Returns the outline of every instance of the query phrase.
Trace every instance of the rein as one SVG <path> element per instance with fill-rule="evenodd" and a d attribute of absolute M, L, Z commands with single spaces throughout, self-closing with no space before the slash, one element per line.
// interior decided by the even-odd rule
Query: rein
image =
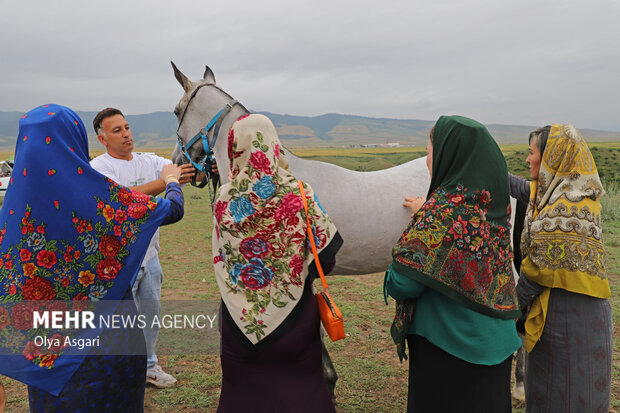
<path fill-rule="evenodd" d="M 179 133 L 179 131 L 190 103 L 196 95 L 200 88 L 204 86 L 211 86 L 215 87 L 219 90 L 215 85 L 209 84 L 200 84 L 193 92 L 185 107 L 178 126 L 176 134 L 178 139 L 177 144 L 184 157 L 189 160 L 196 169 L 204 174 L 202 181 L 197 185 L 195 175 L 191 181 L 191 185 L 200 188 L 206 186 L 212 179 L 212 168 L 215 163 L 213 148 L 214 148 L 219 134 L 220 127 L 224 119 L 232 108 L 238 103 L 236 100 L 232 99 L 218 112 L 212 118 L 186 145 Z M 193 146 L 197 141 L 201 141 L 205 155 L 199 162 L 194 161 L 189 155 L 187 150 Z M 213 189 L 216 189 L 219 182 L 219 177 L 213 177 Z M 209 134 L 211 134 L 211 140 L 209 140 Z"/>

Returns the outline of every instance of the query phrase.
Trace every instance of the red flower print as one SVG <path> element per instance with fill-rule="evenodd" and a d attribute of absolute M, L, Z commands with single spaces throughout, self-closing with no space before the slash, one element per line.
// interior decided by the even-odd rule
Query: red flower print
<path fill-rule="evenodd" d="M 13 260 L 8 260 L 4 262 L 6 263 L 5 264 L 4 266 L 6 270 L 11 270 L 13 266 Z"/>
<path fill-rule="evenodd" d="M 36 276 L 26 280 L 22 288 L 22 292 L 24 300 L 53 300 L 56 295 L 54 288 L 52 284 L 49 280 Z"/>
<path fill-rule="evenodd" d="M 132 204 L 133 200 L 131 193 L 129 190 L 123 188 L 119 190 L 118 195 L 119 200 L 122 204 L 126 206 Z"/>
<path fill-rule="evenodd" d="M 265 154 L 261 151 L 252 152 L 249 162 L 250 165 L 256 169 L 264 173 L 269 175 L 272 173 L 270 168 L 271 164 Z"/>
<path fill-rule="evenodd" d="M 149 196 L 138 191 L 131 190 L 132 197 L 134 202 L 145 203 L 151 200 Z"/>
<path fill-rule="evenodd" d="M 27 171 L 25 167 L 23 170 L 23 176 L 27 176 Z"/>
<path fill-rule="evenodd" d="M 134 219 L 139 219 L 145 216 L 145 215 L 148 211 L 148 207 L 146 205 L 138 203 L 134 203 L 128 207 L 128 212 L 127 210 L 129 217 L 130 217 Z"/>
<path fill-rule="evenodd" d="M 126 238 L 122 238 L 121 240 L 121 244 L 122 246 L 126 246 L 127 242 L 127 239 Z"/>
<path fill-rule="evenodd" d="M 213 264 L 216 264 L 220 262 L 223 262 L 223 259 L 221 255 L 218 255 L 213 258 Z"/>
<path fill-rule="evenodd" d="M 222 217 L 228 206 L 228 202 L 217 201 L 214 208 L 215 212 L 214 212 L 218 225 L 220 224 Z"/>
<path fill-rule="evenodd" d="M 7 327 L 10 323 L 11 322 L 10 317 L 9 311 L 5 308 L 4 307 L 0 307 L 0 330 L 2 330 Z"/>
<path fill-rule="evenodd" d="M 289 218 L 294 216 L 298 212 L 302 209 L 303 205 L 301 197 L 297 195 L 293 192 L 288 192 L 282 199 L 279 207 L 275 214 L 275 219 L 277 220 Z"/>
<path fill-rule="evenodd" d="M 56 199 L 53 203 L 56 209 L 59 209 L 59 201 L 57 200 Z"/>
<path fill-rule="evenodd" d="M 55 253 L 51 251 L 43 250 L 38 252 L 37 257 L 37 265 L 50 269 L 53 265 L 57 263 L 57 258 Z"/>
<path fill-rule="evenodd" d="M 16 286 L 13 284 L 10 285 L 8 290 L 9 294 L 13 295 L 16 294 L 17 290 Z"/>
<path fill-rule="evenodd" d="M 108 257 L 98 263 L 96 268 L 97 276 L 101 279 L 105 281 L 109 281 L 116 278 L 121 269 L 121 264 L 115 259 L 111 257 Z"/>
<path fill-rule="evenodd" d="M 480 195 L 480 203 L 483 203 L 481 204 L 486 205 L 490 203 L 491 201 L 491 197 L 490 193 L 486 190 L 482 190 L 481 194 Z"/>
<path fill-rule="evenodd" d="M 92 225 L 87 221 L 85 220 L 81 220 L 78 225 L 77 228 L 78 233 L 83 233 L 86 231 L 92 231 L 93 229 Z"/>
<path fill-rule="evenodd" d="M 479 270 L 480 270 L 479 267 L 478 261 L 474 260 L 467 262 L 467 274 L 474 275 L 478 274 Z"/>
<path fill-rule="evenodd" d="M 66 262 L 70 262 L 74 259 L 73 258 L 72 254 L 71 254 L 67 252 L 67 253 L 64 254 L 63 257 Z"/>
<path fill-rule="evenodd" d="M 27 360 L 31 361 L 36 358 L 40 356 L 42 353 L 41 347 L 36 345 L 35 345 L 33 341 L 29 341 L 23 351 L 22 354 Z"/>
<path fill-rule="evenodd" d="M 119 225 L 115 225 L 113 231 L 114 229 L 114 235 L 118 237 L 121 237 L 122 235 L 122 230 L 120 226 Z"/>
<path fill-rule="evenodd" d="M 113 257 L 117 255 L 121 247 L 120 242 L 117 237 L 109 235 L 104 235 L 101 240 L 99 244 L 99 249 L 102 254 L 107 257 Z"/>
<path fill-rule="evenodd" d="M 75 152 L 73 148 L 71 147 L 67 147 L 73 152 Z"/>
<path fill-rule="evenodd" d="M 25 249 L 21 249 L 20 252 L 20 258 L 22 262 L 25 262 L 30 260 L 32 256 L 31 252 L 29 250 Z"/>
<path fill-rule="evenodd" d="M 468 234 L 468 232 L 466 228 L 467 226 L 467 221 L 463 220 L 461 216 L 457 216 L 459 217 L 453 222 L 452 226 L 448 231 L 449 233 L 453 235 L 454 239 L 458 239 L 463 237 L 463 235 Z"/>
<path fill-rule="evenodd" d="M 78 174 L 83 174 L 83 169 L 80 167 L 78 167 L 77 170 Z"/>
<path fill-rule="evenodd" d="M 55 115 L 55 112 L 48 112 L 49 117 L 50 116 Z"/>
<path fill-rule="evenodd" d="M 45 139 L 46 144 L 49 144 L 51 141 L 51 137 L 47 136 Z"/>
<path fill-rule="evenodd" d="M 290 266 L 292 275 L 297 276 L 301 274 L 302 273 L 304 261 L 303 258 L 298 255 L 295 255 L 291 260 Z"/>
<path fill-rule="evenodd" d="M 233 149 L 234 135 L 234 131 L 232 128 L 229 130 L 228 139 L 228 155 L 230 160 L 232 161 L 233 157 Z"/>
<path fill-rule="evenodd" d="M 126 221 L 127 217 L 127 213 L 123 210 L 120 209 L 116 211 L 115 215 L 115 219 L 117 222 L 122 224 L 122 223 Z"/>
<path fill-rule="evenodd" d="M 279 159 L 280 155 L 279 149 L 279 145 L 277 143 L 274 150 L 275 152 L 276 159 Z"/>
<path fill-rule="evenodd" d="M 105 205 L 103 202 L 104 201 L 98 201 L 97 206 L 98 209 L 103 209 Z"/>
<path fill-rule="evenodd" d="M 75 217 L 73 217 L 72 220 L 73 224 L 78 224 L 79 220 L 79 218 Z"/>
<path fill-rule="evenodd" d="M 460 194 L 456 194 L 458 195 L 453 195 L 449 196 L 450 202 L 454 204 L 454 206 L 458 206 L 464 203 L 464 196 Z"/>
<path fill-rule="evenodd" d="M 54 169 L 50 169 L 49 171 L 48 169 L 48 174 L 49 176 L 53 176 L 56 172 L 56 170 Z"/>
<path fill-rule="evenodd" d="M 34 303 L 22 301 L 13 306 L 11 310 L 11 318 L 13 322 L 14 327 L 20 330 L 27 330 L 33 328 L 33 311 L 39 310 L 34 304 Z"/>
<path fill-rule="evenodd" d="M 475 287 L 475 280 L 473 275 L 469 273 L 466 273 L 461 282 L 462 286 L 464 290 L 469 291 L 473 290 Z"/>
<path fill-rule="evenodd" d="M 42 234 L 45 234 L 45 227 L 42 225 L 40 225 L 36 227 L 37 232 L 38 232 Z"/>
<path fill-rule="evenodd" d="M 81 256 L 81 251 L 77 250 L 76 250 L 74 254 L 74 256 L 76 260 L 80 258 L 79 257 Z"/>
<path fill-rule="evenodd" d="M 63 278 L 61 282 L 62 286 L 66 288 L 67 287 L 69 286 L 70 280 L 67 278 Z"/>

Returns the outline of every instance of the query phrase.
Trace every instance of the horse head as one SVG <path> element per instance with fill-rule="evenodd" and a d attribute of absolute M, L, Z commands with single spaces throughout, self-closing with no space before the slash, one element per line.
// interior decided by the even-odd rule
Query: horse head
<path fill-rule="evenodd" d="M 229 167 L 227 144 L 227 133 L 233 122 L 241 116 L 249 112 L 228 94 L 216 85 L 215 77 L 211 69 L 207 65 L 202 79 L 195 82 L 190 80 L 171 62 L 175 77 L 185 92 L 175 107 L 174 112 L 177 117 L 178 123 L 177 137 L 178 141 L 172 155 L 173 162 L 180 164 L 189 161 L 200 171 L 210 170 L 211 162 L 216 162 L 220 171 L 227 171 Z M 222 182 L 227 182 L 227 173 L 220 173 Z"/>

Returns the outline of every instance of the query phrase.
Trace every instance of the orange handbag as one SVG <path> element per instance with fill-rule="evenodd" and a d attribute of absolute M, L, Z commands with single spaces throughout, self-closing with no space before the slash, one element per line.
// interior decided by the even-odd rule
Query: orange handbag
<path fill-rule="evenodd" d="M 313 233 L 312 232 L 309 218 L 307 202 L 302 182 L 298 181 L 299 186 L 306 214 L 308 236 L 311 246 L 315 264 L 322 283 L 323 291 L 315 294 L 317 301 L 321 320 L 325 330 L 333 342 L 345 338 L 344 321 L 343 316 L 331 297 L 328 291 L 328 286 L 319 260 Z"/>

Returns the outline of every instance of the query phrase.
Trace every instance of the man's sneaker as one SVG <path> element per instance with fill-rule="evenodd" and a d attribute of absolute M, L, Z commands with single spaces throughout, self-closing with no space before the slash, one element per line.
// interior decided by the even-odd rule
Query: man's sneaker
<path fill-rule="evenodd" d="M 146 378 L 146 382 L 151 384 L 159 388 L 165 388 L 173 385 L 178 381 L 173 376 L 163 371 L 160 365 L 156 365 L 154 368 L 147 369 Z"/>

